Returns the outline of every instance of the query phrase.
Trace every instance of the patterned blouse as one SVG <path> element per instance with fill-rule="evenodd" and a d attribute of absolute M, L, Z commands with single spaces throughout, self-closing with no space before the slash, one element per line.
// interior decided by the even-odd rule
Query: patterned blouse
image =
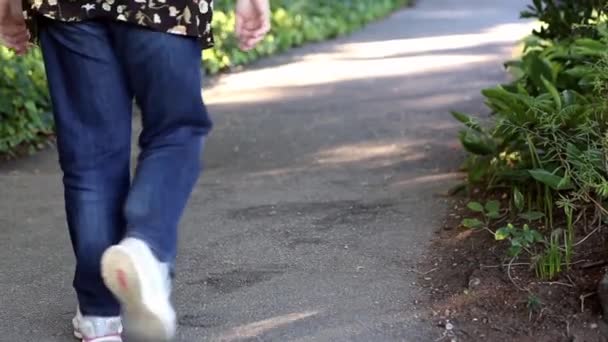
<path fill-rule="evenodd" d="M 213 37 L 211 27 L 213 8 L 213 0 L 26 0 L 28 17 L 33 18 L 40 15 L 53 19 L 68 22 L 73 22 L 91 19 L 101 19 L 128 22 L 155 30 L 174 34 L 198 37 L 204 49 L 213 46 Z"/>

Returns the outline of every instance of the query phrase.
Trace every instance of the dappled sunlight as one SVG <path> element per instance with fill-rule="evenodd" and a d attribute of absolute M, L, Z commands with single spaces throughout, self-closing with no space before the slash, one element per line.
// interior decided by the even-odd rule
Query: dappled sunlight
<path fill-rule="evenodd" d="M 466 49 L 489 44 L 505 44 L 507 48 L 511 48 L 510 43 L 517 41 L 512 37 L 522 37 L 529 33 L 534 26 L 529 23 L 519 23 L 515 24 L 509 24 L 499 25 L 483 32 L 470 34 L 461 34 L 419 38 L 384 40 L 386 41 L 345 44 L 340 47 L 337 52 L 331 54 L 332 57 L 349 58 L 387 58 L 393 56 L 408 54 L 426 54 L 435 51 L 441 52 L 447 50 Z"/>
<path fill-rule="evenodd" d="M 232 104 L 239 103 L 266 102 L 274 100 L 284 95 L 284 89 L 268 87 L 250 91 L 241 91 L 224 95 L 216 90 L 212 89 L 208 91 L 202 91 L 206 104 L 219 104 L 228 103 Z"/>
<path fill-rule="evenodd" d="M 260 321 L 237 327 L 220 336 L 220 341 L 234 341 L 243 339 L 254 338 L 270 330 L 278 328 L 319 314 L 319 311 L 307 311 L 300 313 L 294 313 L 275 317 L 265 320 Z"/>
<path fill-rule="evenodd" d="M 473 11 L 469 9 L 459 10 L 437 10 L 435 9 L 431 10 L 427 10 L 419 9 L 416 13 L 416 17 L 420 19 L 448 19 L 450 20 L 468 18 L 473 18 L 478 17 L 484 15 L 493 15 L 497 13 L 497 9 L 480 9 Z"/>
<path fill-rule="evenodd" d="M 461 54 L 463 55 L 424 55 L 418 56 L 389 58 L 381 60 L 361 60 L 313 59 L 266 69 L 245 72 L 228 76 L 221 81 L 219 86 L 206 92 L 208 104 L 236 103 L 244 94 L 234 95 L 240 92 L 255 92 L 255 94 L 268 88 L 284 88 L 316 85 L 353 80 L 364 79 L 368 80 L 386 77 L 393 77 L 431 72 L 444 71 L 469 65 L 495 60 L 496 56 L 491 54 L 475 55 Z M 252 94 L 248 97 L 258 101 L 257 95 Z M 277 92 L 277 98 L 280 98 L 281 92 Z"/>
<path fill-rule="evenodd" d="M 474 55 L 460 54 L 462 55 L 423 55 L 419 56 L 390 58 L 379 60 L 359 60 L 313 59 L 266 69 L 245 72 L 228 76 L 222 80 L 218 86 L 206 92 L 208 104 L 217 104 L 241 102 L 245 99 L 257 101 L 265 98 L 256 96 L 259 92 L 269 88 L 284 88 L 308 86 L 362 79 L 369 80 L 385 77 L 393 77 L 449 70 L 473 64 L 488 62 L 496 59 L 495 55 L 490 54 Z M 279 92 L 275 93 L 276 99 L 280 98 L 282 92 L 288 89 L 283 89 Z M 253 92 L 247 95 L 240 92 Z"/>
<path fill-rule="evenodd" d="M 247 176 L 253 178 L 260 177 L 279 177 L 288 176 L 297 173 L 309 171 L 312 169 L 312 165 L 307 165 L 307 166 L 279 168 L 251 173 Z"/>
<path fill-rule="evenodd" d="M 279 177 L 288 176 L 298 173 L 302 173 L 327 169 L 339 168 L 345 165 L 353 166 L 354 164 L 367 168 L 377 168 L 389 166 L 397 163 L 418 161 L 429 157 L 430 148 L 429 141 L 420 139 L 409 141 L 402 139 L 397 142 L 369 142 L 350 144 L 333 147 L 328 148 L 303 157 L 299 163 L 290 167 L 279 168 L 250 173 L 247 177 Z"/>
<path fill-rule="evenodd" d="M 410 145 L 399 145 L 394 143 L 390 144 L 376 143 L 365 143 L 361 144 L 347 145 L 319 152 L 314 157 L 316 162 L 322 165 L 348 163 L 368 161 L 378 159 L 388 161 L 393 160 L 396 156 L 401 160 L 415 160 L 424 157 L 424 153 L 410 153 Z"/>
<path fill-rule="evenodd" d="M 470 34 L 446 35 L 442 36 L 418 38 L 406 39 L 398 39 L 382 41 L 345 44 L 340 47 L 336 52 L 329 54 L 325 57 L 340 58 L 390 58 L 391 56 L 423 54 L 459 49 L 468 49 L 489 44 L 505 44 L 505 48 L 511 49 L 511 43 L 513 43 L 530 32 L 534 25 L 525 23 L 518 23 L 498 25 L 490 29 L 483 32 Z M 459 55 L 451 56 L 458 59 Z M 309 58 L 319 58 L 314 55 Z"/>
<path fill-rule="evenodd" d="M 358 80 L 374 80 L 389 77 L 410 76 L 434 72 L 447 72 L 481 63 L 500 61 L 501 55 L 492 52 L 474 53 L 464 50 L 491 44 L 502 44 L 504 49 L 511 49 L 511 44 L 530 31 L 532 23 L 523 23 L 499 25 L 479 33 L 437 36 L 431 37 L 402 39 L 344 44 L 333 50 L 308 54 L 294 62 L 271 67 L 237 73 L 221 78 L 217 86 L 213 87 L 206 92 L 206 99 L 209 104 L 252 102 L 260 102 L 279 99 L 291 88 Z"/>

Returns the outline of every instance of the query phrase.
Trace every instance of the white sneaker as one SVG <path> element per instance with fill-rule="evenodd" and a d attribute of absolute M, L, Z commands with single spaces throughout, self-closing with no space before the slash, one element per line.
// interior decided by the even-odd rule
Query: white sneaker
<path fill-rule="evenodd" d="M 145 341 L 168 341 L 174 338 L 176 330 L 176 315 L 170 300 L 170 286 L 169 271 L 167 265 L 158 261 L 146 243 L 139 239 L 127 238 L 118 245 L 110 247 L 104 254 L 102 258 L 102 276 L 106 285 L 122 304 L 124 322 L 127 332 Z"/>
<path fill-rule="evenodd" d="M 122 335 L 122 325 L 120 317 L 105 317 L 83 316 L 78 308 L 76 315 L 72 320 L 74 331 L 74 336 L 83 342 L 122 342 L 121 333 Z"/>

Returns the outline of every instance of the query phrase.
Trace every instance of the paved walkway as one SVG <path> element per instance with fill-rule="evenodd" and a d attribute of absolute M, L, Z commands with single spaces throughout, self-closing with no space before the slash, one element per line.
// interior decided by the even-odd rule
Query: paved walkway
<path fill-rule="evenodd" d="M 454 173 L 462 157 L 455 136 L 458 127 L 447 113 L 452 109 L 475 112 L 484 110 L 478 90 L 504 80 L 501 62 L 509 56 L 515 40 L 528 31 L 517 19 L 527 0 L 420 0 L 416 8 L 404 10 L 347 38 L 298 49 L 280 57 L 268 59 L 242 73 L 221 77 L 204 94 L 216 121 L 216 129 L 207 147 L 207 170 L 196 189 L 183 223 L 181 250 L 175 294 L 180 313 L 180 341 L 433 341 L 438 335 L 418 318 L 425 308 L 414 304 L 421 299 L 413 269 L 442 220 L 448 207 L 440 195 L 457 179 Z M 43 152 L 31 158 L 0 166 L 0 341 L 70 341 L 69 323 L 75 304 L 70 285 L 73 260 L 64 223 L 60 177 L 53 152 Z"/>

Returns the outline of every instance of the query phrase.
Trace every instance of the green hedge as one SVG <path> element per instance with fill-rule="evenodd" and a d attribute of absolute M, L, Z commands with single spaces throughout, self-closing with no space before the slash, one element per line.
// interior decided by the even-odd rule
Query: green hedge
<path fill-rule="evenodd" d="M 284 51 L 307 42 L 319 41 L 349 33 L 372 21 L 385 16 L 395 10 L 408 4 L 410 0 L 278 0 L 272 1 L 273 12 L 272 17 L 273 28 L 267 38 L 253 51 L 246 53 L 239 50 L 234 34 L 234 1 L 216 1 L 213 27 L 216 38 L 216 48 L 205 51 L 203 59 L 206 70 L 212 74 L 225 69 L 249 63 L 261 57 Z"/>
<path fill-rule="evenodd" d="M 24 57 L 18 57 L 4 47 L 0 47 L 0 156 L 13 156 L 18 150 L 39 148 L 53 132 L 53 125 L 50 112 L 50 104 L 43 65 L 39 51 L 35 50 Z"/>

